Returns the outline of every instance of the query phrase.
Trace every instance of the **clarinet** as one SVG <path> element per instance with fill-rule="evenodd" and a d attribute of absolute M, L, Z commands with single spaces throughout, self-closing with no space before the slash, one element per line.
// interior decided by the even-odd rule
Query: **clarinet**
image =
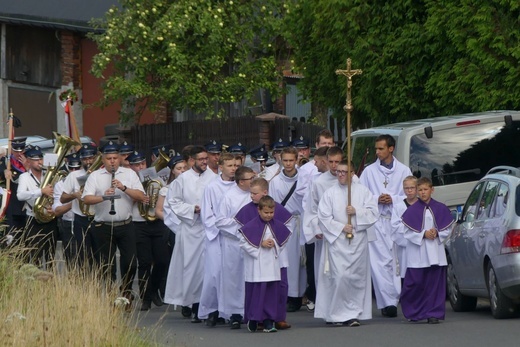
<path fill-rule="evenodd" d="M 113 198 L 111 198 L 111 207 L 109 213 L 110 215 L 114 215 L 116 214 L 115 207 L 115 199 Z M 115 169 L 113 165 L 112 167 L 112 172 L 111 170 L 112 178 L 112 182 L 115 178 Z"/>

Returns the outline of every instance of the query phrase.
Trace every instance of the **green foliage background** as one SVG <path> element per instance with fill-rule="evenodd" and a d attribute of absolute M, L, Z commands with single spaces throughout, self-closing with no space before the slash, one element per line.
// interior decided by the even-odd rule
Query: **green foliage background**
<path fill-rule="evenodd" d="M 345 101 L 345 81 L 334 74 L 335 69 L 344 68 L 346 57 L 352 58 L 352 68 L 363 70 L 363 75 L 353 77 L 354 126 L 367 126 L 428 117 L 496 109 L 518 109 L 520 105 L 520 41 L 519 2 L 506 0 L 461 1 L 435 0 L 366 1 L 354 0 L 316 0 L 312 1 L 298 1 L 286 24 L 286 36 L 293 50 L 296 69 L 304 71 L 306 78 L 298 85 L 307 99 L 332 107 L 337 116 L 345 115 L 341 108 Z"/>
<path fill-rule="evenodd" d="M 96 56 L 93 71 L 96 75 L 105 77 L 105 102 L 130 98 L 152 104 L 165 101 L 179 109 L 188 107 L 198 111 L 214 112 L 214 102 L 233 102 L 250 97 L 260 88 L 265 88 L 275 96 L 280 95 L 281 67 L 291 63 L 293 72 L 304 74 L 298 85 L 305 100 L 315 103 L 313 109 L 332 109 L 336 117 L 344 117 L 346 79 L 335 74 L 335 69 L 345 69 L 348 56 L 352 59 L 352 69 L 363 69 L 363 75 L 353 77 L 354 127 L 360 127 L 434 116 L 498 109 L 520 109 L 520 2 L 512 0 L 398 0 L 390 2 L 379 0 L 252 0 L 248 1 L 190 0 L 121 0 L 124 11 L 111 10 L 102 26 L 108 29 L 103 35 L 93 35 L 102 52 Z M 106 68 L 113 63 L 114 73 Z"/>
<path fill-rule="evenodd" d="M 133 99 L 136 105 L 147 105 L 154 106 L 165 101 L 178 110 L 187 107 L 197 112 L 214 113 L 215 102 L 233 102 L 250 97 L 262 87 L 277 95 L 282 74 L 276 69 L 276 37 L 280 29 L 282 15 L 287 11 L 282 2 L 277 0 L 177 0 L 121 0 L 122 9 L 112 8 L 103 20 L 96 23 L 97 27 L 107 28 L 103 34 L 91 35 L 98 45 L 100 53 L 95 56 L 92 70 L 95 76 L 105 78 L 104 89 L 104 102 L 108 104 L 115 101 Z M 130 114 L 126 117 L 138 116 Z"/>

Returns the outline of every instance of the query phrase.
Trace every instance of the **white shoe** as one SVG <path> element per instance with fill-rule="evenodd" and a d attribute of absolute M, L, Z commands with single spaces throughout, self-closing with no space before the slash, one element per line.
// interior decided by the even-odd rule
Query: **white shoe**
<path fill-rule="evenodd" d="M 313 312 L 315 308 L 315 304 L 314 302 L 309 300 L 306 305 L 308 311 L 312 312 L 312 310 Z"/>

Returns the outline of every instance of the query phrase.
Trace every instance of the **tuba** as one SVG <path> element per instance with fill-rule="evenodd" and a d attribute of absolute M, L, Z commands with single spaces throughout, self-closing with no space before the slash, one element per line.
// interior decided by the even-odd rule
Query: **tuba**
<path fill-rule="evenodd" d="M 151 179 L 144 182 L 143 181 L 143 185 L 145 193 L 149 198 L 148 205 L 142 202 L 138 202 L 138 207 L 140 215 L 146 220 L 151 222 L 156 220 L 155 208 L 159 197 L 159 192 L 162 187 L 162 182 L 158 179 Z M 154 167 L 156 172 L 160 171 L 166 167 L 170 159 L 168 155 L 160 149 L 159 154 L 157 158 L 151 165 L 151 167 Z"/>
<path fill-rule="evenodd" d="M 54 153 L 58 155 L 56 166 L 49 166 L 41 183 L 40 182 L 40 187 L 45 187 L 48 185 L 54 186 L 56 182 L 63 178 L 63 174 L 60 173 L 60 169 L 63 165 L 65 157 L 72 146 L 80 145 L 79 143 L 66 136 L 54 132 L 54 134 L 56 141 L 54 149 Z M 52 206 L 54 198 L 43 195 L 36 199 L 33 209 L 36 220 L 40 223 L 47 223 L 51 221 L 55 218 L 55 215 L 48 212 L 48 211 Z"/>
<path fill-rule="evenodd" d="M 96 157 L 93 162 L 87 170 L 85 176 L 87 176 L 101 167 L 103 163 L 102 158 L 102 154 L 98 153 Z M 81 199 L 78 199 L 79 207 L 81 211 L 84 215 L 88 217 L 92 217 L 94 215 L 90 210 L 90 205 L 85 204 Z M 84 185 L 83 183 L 80 188 L 81 195 L 83 193 Z"/>

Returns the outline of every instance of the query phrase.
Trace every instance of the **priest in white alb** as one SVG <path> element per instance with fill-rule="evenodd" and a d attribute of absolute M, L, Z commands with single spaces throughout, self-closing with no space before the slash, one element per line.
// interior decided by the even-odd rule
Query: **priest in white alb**
<path fill-rule="evenodd" d="M 368 188 L 375 197 L 380 213 L 380 217 L 376 224 L 369 231 L 370 241 L 369 245 L 372 276 L 377 307 L 381 310 L 382 316 L 391 318 L 397 316 L 397 305 L 399 301 L 401 286 L 401 278 L 398 271 L 398 261 L 394 253 L 394 243 L 391 238 L 392 230 L 391 220 L 393 204 L 406 198 L 402 184 L 404 179 L 412 174 L 410 169 L 396 159 L 393 155 L 395 147 L 395 140 L 391 135 L 385 134 L 377 137 L 375 141 L 376 161 L 365 168 L 360 177 L 360 182 Z"/>

